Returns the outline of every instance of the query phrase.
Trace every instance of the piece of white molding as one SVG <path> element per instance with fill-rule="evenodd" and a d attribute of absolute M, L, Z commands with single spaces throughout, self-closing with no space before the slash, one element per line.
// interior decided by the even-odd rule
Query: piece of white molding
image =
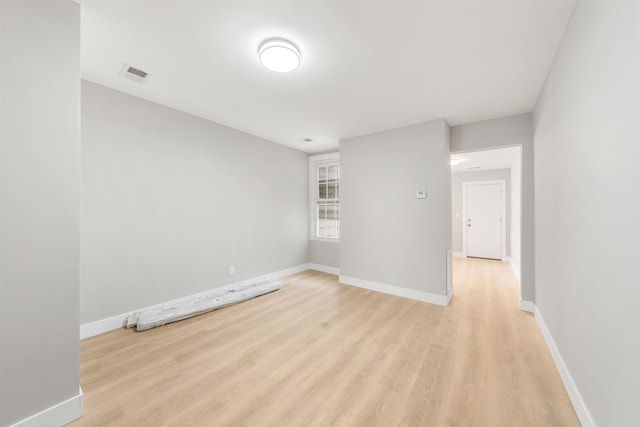
<path fill-rule="evenodd" d="M 370 281 L 347 276 L 339 275 L 339 283 L 353 286 L 384 293 L 407 298 L 430 303 L 442 306 L 447 306 L 450 299 L 453 294 L 453 288 L 449 295 L 439 295 L 411 289 L 390 285 Z"/>
<path fill-rule="evenodd" d="M 559 373 L 581 424 L 584 427 L 595 427 L 596 425 L 577 387 L 572 377 L 552 336 L 545 323 L 541 313 L 534 303 L 534 312 L 535 318 L 546 342 Z"/>
<path fill-rule="evenodd" d="M 509 262 L 512 270 L 519 284 L 521 284 L 521 274 L 520 269 L 515 263 L 512 258 Z"/>
<path fill-rule="evenodd" d="M 451 287 L 449 292 L 446 296 L 446 306 L 448 306 L 454 294 L 454 292 L 453 287 Z"/>
<path fill-rule="evenodd" d="M 254 281 L 259 280 L 270 278 L 275 279 L 279 279 L 305 271 L 309 269 L 309 263 L 305 263 L 300 265 L 281 270 L 277 271 L 240 282 L 238 284 L 242 283 L 246 283 Z"/>
<path fill-rule="evenodd" d="M 127 321 L 127 328 L 135 327 L 138 332 L 163 326 L 167 324 L 183 320 L 246 301 L 281 289 L 283 280 L 270 278 L 240 285 L 229 285 L 216 288 L 200 296 L 183 299 L 179 302 L 174 302 L 155 309 L 140 311 L 129 315 Z"/>
<path fill-rule="evenodd" d="M 452 256 L 458 258 L 466 258 L 466 256 L 464 252 L 458 252 L 454 251 L 453 253 L 452 251 Z"/>
<path fill-rule="evenodd" d="M 309 264 L 309 269 L 327 273 L 339 276 L 340 272 L 339 268 L 312 263 Z"/>
<path fill-rule="evenodd" d="M 519 307 L 522 311 L 534 313 L 535 309 L 535 303 L 531 301 L 523 300 L 521 299 L 519 302 Z"/>
<path fill-rule="evenodd" d="M 84 324 L 80 326 L 80 339 L 88 338 L 120 328 L 126 325 L 126 320 L 131 313 L 155 308 L 204 294 L 212 290 L 211 289 L 184 297 L 142 308 L 119 314 L 111 317 Z M 297 266 L 277 271 L 253 278 L 230 284 L 233 285 L 240 285 L 268 278 L 277 279 L 296 274 L 309 269 L 311 264 L 303 264 Z"/>
<path fill-rule="evenodd" d="M 80 326 L 80 340 L 84 339 L 117 329 L 125 326 L 127 317 L 128 317 L 129 313 L 125 313 L 81 325 Z"/>
<path fill-rule="evenodd" d="M 83 412 L 83 392 L 81 386 L 77 395 L 72 397 L 35 414 L 8 427 L 31 427 L 54 426 L 63 426 L 81 417 Z"/>

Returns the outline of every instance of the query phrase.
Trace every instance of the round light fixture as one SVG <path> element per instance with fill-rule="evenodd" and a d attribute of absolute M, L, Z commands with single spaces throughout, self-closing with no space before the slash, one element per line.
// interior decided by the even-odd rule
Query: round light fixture
<path fill-rule="evenodd" d="M 279 40 L 267 40 L 260 45 L 259 52 L 259 59 L 264 66 L 270 70 L 277 72 L 290 72 L 298 68 L 300 64 L 300 52 L 293 44 L 285 40 Z"/>

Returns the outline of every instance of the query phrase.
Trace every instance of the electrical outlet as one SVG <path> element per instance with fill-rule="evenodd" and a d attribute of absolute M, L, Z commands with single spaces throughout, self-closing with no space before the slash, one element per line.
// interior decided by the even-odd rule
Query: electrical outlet
<path fill-rule="evenodd" d="M 229 275 L 231 275 L 235 274 L 235 265 L 230 265 L 228 269 Z"/>

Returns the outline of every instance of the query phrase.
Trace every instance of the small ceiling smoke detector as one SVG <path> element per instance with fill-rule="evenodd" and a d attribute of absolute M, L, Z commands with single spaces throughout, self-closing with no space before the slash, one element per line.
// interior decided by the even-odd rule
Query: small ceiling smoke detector
<path fill-rule="evenodd" d="M 120 76 L 127 78 L 140 83 L 144 83 L 150 78 L 150 73 L 144 71 L 138 68 L 133 67 L 125 63 L 119 73 Z"/>
<path fill-rule="evenodd" d="M 291 72 L 298 68 L 300 64 L 300 53 L 296 46 L 287 40 L 279 39 L 270 39 L 262 43 L 259 48 L 259 58 L 261 63 L 270 70 L 277 72 Z"/>

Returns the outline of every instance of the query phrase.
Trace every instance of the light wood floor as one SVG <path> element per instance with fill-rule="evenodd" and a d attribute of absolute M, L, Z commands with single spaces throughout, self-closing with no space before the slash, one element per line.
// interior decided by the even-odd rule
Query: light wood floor
<path fill-rule="evenodd" d="M 339 284 L 335 275 L 309 271 L 289 277 L 280 291 L 240 304 L 146 332 L 119 329 L 81 342 L 81 385 L 85 394 L 84 416 L 70 426 L 450 426 L 575 426 L 580 425 L 533 316 L 518 309 L 518 288 L 507 263 L 476 259 L 455 259 L 454 266 L 455 297 L 447 308 Z"/>

